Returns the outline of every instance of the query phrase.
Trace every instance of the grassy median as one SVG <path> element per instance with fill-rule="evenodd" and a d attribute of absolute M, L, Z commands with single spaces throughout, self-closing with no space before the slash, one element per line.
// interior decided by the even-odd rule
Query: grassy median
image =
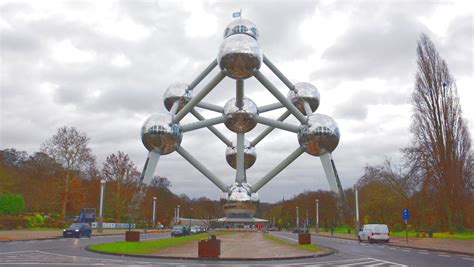
<path fill-rule="evenodd" d="M 306 250 L 315 252 L 320 251 L 320 249 L 317 245 L 313 244 L 300 244 L 294 243 L 276 236 L 271 234 L 265 233 L 264 236 L 266 238 L 272 240 L 281 244 L 287 245 L 298 249 Z"/>
<path fill-rule="evenodd" d="M 207 239 L 209 235 L 217 235 L 230 234 L 234 232 L 218 231 L 215 232 L 175 237 L 153 240 L 149 240 L 137 242 L 131 242 L 121 241 L 106 243 L 89 245 L 88 248 L 92 250 L 106 252 L 117 253 L 140 254 L 148 254 L 154 252 L 159 249 L 180 245 L 194 240 Z"/>

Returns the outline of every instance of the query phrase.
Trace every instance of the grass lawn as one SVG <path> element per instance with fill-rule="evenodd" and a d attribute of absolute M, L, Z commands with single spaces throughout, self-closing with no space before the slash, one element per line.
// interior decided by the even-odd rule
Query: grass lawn
<path fill-rule="evenodd" d="M 460 233 L 453 233 L 453 234 L 446 232 L 434 232 L 433 235 L 434 238 L 443 238 L 462 239 L 474 239 L 474 233 L 470 232 Z M 390 232 L 391 237 L 392 236 L 401 237 L 405 237 L 406 234 L 405 231 L 400 231 L 398 232 Z M 416 237 L 416 232 L 414 231 L 408 231 L 408 236 L 411 237 Z M 425 237 L 428 237 L 428 234 L 426 234 Z"/>
<path fill-rule="evenodd" d="M 118 253 L 143 254 L 151 253 L 159 249 L 180 245 L 194 240 L 207 239 L 209 234 L 216 235 L 231 234 L 234 232 L 219 231 L 215 231 L 217 232 L 204 233 L 192 235 L 154 240 L 150 240 L 137 242 L 131 242 L 121 241 L 91 245 L 87 247 L 93 250 L 100 251 Z"/>
<path fill-rule="evenodd" d="M 266 238 L 282 244 L 294 247 L 298 249 L 308 250 L 311 251 L 315 252 L 320 251 L 320 249 L 317 245 L 313 244 L 307 244 L 303 245 L 294 243 L 288 241 L 275 236 L 267 233 L 265 233 L 264 236 Z"/>

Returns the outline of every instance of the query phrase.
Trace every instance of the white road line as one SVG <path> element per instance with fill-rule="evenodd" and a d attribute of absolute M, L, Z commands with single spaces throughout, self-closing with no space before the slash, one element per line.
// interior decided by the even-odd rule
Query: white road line
<path fill-rule="evenodd" d="M 298 242 L 298 240 L 287 237 L 274 234 L 273 235 L 286 239 L 293 241 Z"/>
<path fill-rule="evenodd" d="M 421 254 L 427 255 L 430 253 L 426 252 L 419 251 L 418 253 Z"/>
<path fill-rule="evenodd" d="M 463 257 L 462 259 L 473 261 L 474 261 L 474 258 L 469 258 Z"/>
<path fill-rule="evenodd" d="M 1 252 L 0 254 L 7 254 L 18 253 L 31 252 L 35 252 L 35 250 L 27 250 L 23 251 L 19 251 L 5 252 Z"/>
<path fill-rule="evenodd" d="M 411 250 L 403 249 L 400 250 L 406 252 L 411 252 Z"/>
<path fill-rule="evenodd" d="M 376 260 L 372 260 L 368 259 L 367 261 L 359 262 L 357 262 L 349 264 L 344 264 L 344 266 L 353 266 L 358 265 L 369 266 L 367 265 L 373 266 L 374 263 L 378 263 L 378 261 Z"/>
<path fill-rule="evenodd" d="M 370 258 L 369 259 L 380 261 L 388 264 L 393 265 L 404 267 L 408 267 L 408 265 L 404 265 L 399 263 L 392 262 L 378 259 Z"/>
<path fill-rule="evenodd" d="M 444 254 L 437 254 L 438 256 L 445 257 L 452 257 L 450 255 Z"/>

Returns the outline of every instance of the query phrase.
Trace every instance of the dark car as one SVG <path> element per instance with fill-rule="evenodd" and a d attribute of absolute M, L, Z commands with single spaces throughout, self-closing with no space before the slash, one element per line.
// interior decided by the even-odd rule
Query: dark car
<path fill-rule="evenodd" d="M 66 237 L 75 237 L 79 238 L 83 236 L 91 237 L 92 230 L 89 224 L 85 223 L 73 223 L 71 226 L 63 230 L 63 236 Z"/>

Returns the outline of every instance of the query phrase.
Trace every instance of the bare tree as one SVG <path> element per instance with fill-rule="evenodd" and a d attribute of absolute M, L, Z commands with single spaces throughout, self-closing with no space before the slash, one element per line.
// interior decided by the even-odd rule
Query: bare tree
<path fill-rule="evenodd" d="M 112 154 L 108 156 L 103 164 L 103 175 L 104 177 L 114 189 L 113 190 L 111 198 L 111 206 L 116 217 L 123 215 L 133 193 L 138 183 L 140 174 L 135 165 L 130 159 L 128 155 L 121 151 L 118 151 L 117 154 Z"/>
<path fill-rule="evenodd" d="M 41 147 L 41 151 L 47 154 L 53 158 L 59 163 L 61 164 L 64 169 L 64 185 L 63 196 L 61 202 L 61 215 L 64 217 L 66 213 L 67 206 L 70 201 L 69 197 L 70 193 L 70 185 L 72 177 L 74 173 L 80 173 L 88 169 L 95 164 L 95 158 L 92 153 L 90 148 L 88 147 L 89 139 L 86 134 L 79 131 L 74 127 L 63 126 L 57 130 L 56 134 L 50 139 L 44 142 Z"/>
<path fill-rule="evenodd" d="M 472 200 L 472 193 L 473 157 L 471 149 L 471 138 L 465 121 L 462 116 L 456 84 L 448 69 L 446 62 L 441 58 L 432 42 L 426 35 L 422 34 L 417 46 L 417 57 L 418 71 L 416 75 L 415 89 L 412 96 L 413 112 L 411 131 L 413 135 L 411 147 L 405 150 L 408 161 L 412 168 L 412 173 L 420 176 L 422 181 L 422 190 L 426 190 L 437 197 L 437 214 L 444 226 L 453 230 L 453 226 L 461 226 L 469 211 L 463 208 L 466 202 Z"/>

